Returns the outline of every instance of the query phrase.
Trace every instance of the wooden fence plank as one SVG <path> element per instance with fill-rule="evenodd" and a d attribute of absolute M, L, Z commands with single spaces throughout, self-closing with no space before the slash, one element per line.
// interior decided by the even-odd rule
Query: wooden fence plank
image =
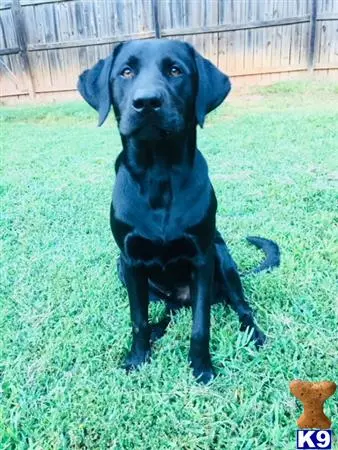
<path fill-rule="evenodd" d="M 159 9 L 158 0 L 152 0 L 152 6 L 153 18 L 155 30 L 155 37 L 157 38 L 161 38 L 161 32 L 159 15 L 160 13 Z"/>
<path fill-rule="evenodd" d="M 30 97 L 34 98 L 35 94 L 34 90 L 34 86 L 31 68 L 30 63 L 27 52 L 27 47 L 25 30 L 24 23 L 21 6 L 20 4 L 20 0 L 12 0 L 11 10 L 13 15 L 13 20 L 17 37 L 17 39 L 20 51 L 19 52 L 22 59 L 23 69 L 27 76 L 28 90 Z"/>
<path fill-rule="evenodd" d="M 19 53 L 20 52 L 20 48 L 19 47 L 15 47 L 13 48 L 8 48 L 0 49 L 0 56 L 15 54 Z"/>
<path fill-rule="evenodd" d="M 166 29 L 162 30 L 162 36 L 181 35 L 201 34 L 215 32 L 226 32 L 258 28 L 273 27 L 281 25 L 287 25 L 300 23 L 304 23 L 309 21 L 309 15 L 305 15 L 300 17 L 293 17 L 275 20 L 262 21 L 254 22 L 250 22 L 242 24 L 227 24 L 211 26 L 202 26 L 194 28 L 172 29 Z"/>
<path fill-rule="evenodd" d="M 59 49 L 67 49 L 82 47 L 87 47 L 101 45 L 118 43 L 123 41 L 135 39 L 149 39 L 155 37 L 154 32 L 145 32 L 141 33 L 126 35 L 120 35 L 117 37 L 110 37 L 93 39 L 93 38 L 78 40 L 62 42 L 58 42 L 41 44 L 28 44 L 28 51 L 32 52 L 44 50 Z"/>
<path fill-rule="evenodd" d="M 317 29 L 316 25 L 317 15 L 317 0 L 312 0 L 311 9 L 310 22 L 309 26 L 310 30 L 309 43 L 308 64 L 308 68 L 311 72 L 314 69 L 315 61 L 316 36 L 317 35 L 316 31 Z"/>

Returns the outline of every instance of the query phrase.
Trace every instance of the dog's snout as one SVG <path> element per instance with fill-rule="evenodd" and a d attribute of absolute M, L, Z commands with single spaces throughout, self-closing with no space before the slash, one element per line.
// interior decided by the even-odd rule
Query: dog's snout
<path fill-rule="evenodd" d="M 157 110 L 162 106 L 163 100 L 160 91 L 147 91 L 143 90 L 141 91 L 137 91 L 134 96 L 132 104 L 134 109 L 138 112 Z"/>

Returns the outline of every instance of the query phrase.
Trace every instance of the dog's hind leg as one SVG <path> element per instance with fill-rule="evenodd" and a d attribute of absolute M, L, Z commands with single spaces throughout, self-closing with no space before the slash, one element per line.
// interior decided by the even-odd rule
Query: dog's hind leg
<path fill-rule="evenodd" d="M 216 256 L 215 265 L 215 282 L 218 296 L 222 296 L 230 305 L 234 311 L 238 314 L 241 325 L 241 331 L 244 331 L 248 327 L 253 329 L 252 337 L 251 338 L 255 343 L 256 347 L 260 347 L 265 343 L 266 339 L 264 334 L 255 323 L 253 312 L 247 301 L 245 299 L 241 282 L 236 265 L 220 233 L 216 229 L 215 240 L 215 252 Z"/>

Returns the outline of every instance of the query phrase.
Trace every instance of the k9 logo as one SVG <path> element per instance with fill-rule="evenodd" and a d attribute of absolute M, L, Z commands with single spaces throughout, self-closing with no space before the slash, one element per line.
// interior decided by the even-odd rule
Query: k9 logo
<path fill-rule="evenodd" d="M 332 430 L 297 430 L 297 449 L 332 449 Z"/>

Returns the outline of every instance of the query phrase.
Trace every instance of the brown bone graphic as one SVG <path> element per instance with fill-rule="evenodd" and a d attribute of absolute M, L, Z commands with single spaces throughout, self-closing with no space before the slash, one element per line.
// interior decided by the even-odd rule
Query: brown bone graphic
<path fill-rule="evenodd" d="M 333 395 L 336 389 L 336 385 L 333 381 L 312 382 L 299 380 L 295 380 L 290 383 L 290 392 L 303 403 L 304 411 L 297 422 L 299 428 L 329 429 L 331 425 L 330 419 L 324 414 L 323 407 L 324 403 L 329 397 Z"/>

